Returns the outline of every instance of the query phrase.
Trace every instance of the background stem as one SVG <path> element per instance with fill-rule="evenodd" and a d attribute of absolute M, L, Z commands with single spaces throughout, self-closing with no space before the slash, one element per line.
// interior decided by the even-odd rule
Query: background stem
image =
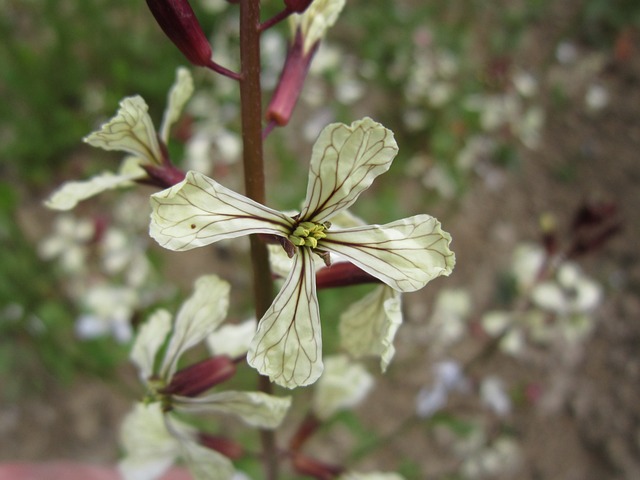
<path fill-rule="evenodd" d="M 245 193 L 248 197 L 263 204 L 265 203 L 265 186 L 262 133 L 262 100 L 260 80 L 260 0 L 242 0 L 240 4 L 240 40 L 241 74 L 240 86 Z M 256 318 L 260 320 L 273 301 L 273 282 L 270 270 L 266 245 L 256 236 L 252 235 L 250 240 L 253 272 L 253 280 Z M 278 458 L 275 434 L 271 431 L 262 430 L 261 435 L 264 456 L 265 476 L 266 480 L 276 480 L 278 476 Z M 259 376 L 259 390 L 270 394 L 272 387 L 268 377 Z"/>

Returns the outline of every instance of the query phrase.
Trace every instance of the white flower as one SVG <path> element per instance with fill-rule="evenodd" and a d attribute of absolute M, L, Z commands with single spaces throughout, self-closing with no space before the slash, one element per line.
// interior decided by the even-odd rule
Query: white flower
<path fill-rule="evenodd" d="M 59 210 L 69 210 L 75 207 L 78 202 L 108 190 L 130 186 L 133 181 L 145 178 L 147 174 L 141 165 L 163 165 L 164 158 L 155 128 L 148 112 L 148 106 L 141 96 L 132 96 L 122 100 L 117 114 L 99 130 L 85 137 L 84 141 L 92 146 L 108 150 L 124 151 L 131 155 L 124 160 L 117 174 L 110 172 L 103 172 L 88 180 L 68 182 L 53 193 L 45 203 L 48 208 Z M 167 144 L 170 127 L 176 122 L 185 104 L 193 92 L 193 81 L 188 70 L 179 67 L 176 76 L 176 80 L 169 93 L 167 109 L 165 111 L 159 134 L 160 140 Z"/>
<path fill-rule="evenodd" d="M 463 289 L 445 289 L 440 292 L 436 299 L 433 313 L 430 318 L 427 327 L 427 334 L 430 344 L 440 350 L 444 349 L 454 344 L 462 338 L 467 329 L 467 318 L 471 312 L 471 299 L 469 293 Z"/>
<path fill-rule="evenodd" d="M 314 253 L 321 255 L 328 262 L 330 253 L 339 255 L 399 292 L 416 291 L 438 276 L 450 274 L 455 262 L 454 254 L 449 249 L 450 235 L 442 230 L 438 221 L 427 215 L 418 215 L 384 225 L 374 225 L 332 230 L 329 220 L 338 213 L 349 208 L 377 176 L 387 171 L 398 149 L 391 131 L 366 118 L 351 125 L 331 124 L 322 131 L 313 149 L 306 199 L 301 212 L 293 217 L 262 205 L 239 194 L 196 172 L 189 172 L 184 181 L 151 197 L 153 209 L 150 234 L 161 246 L 173 250 L 186 250 L 245 235 L 260 233 L 281 237 L 294 264 L 281 290 L 261 320 L 249 351 L 248 362 L 273 381 L 288 388 L 314 383 L 322 372 L 320 323 L 315 282 Z"/>
<path fill-rule="evenodd" d="M 308 8 L 301 14 L 295 14 L 290 16 L 290 25 L 294 37 L 296 30 L 300 29 L 304 41 L 303 46 L 304 53 L 307 54 L 314 46 L 319 41 L 325 36 L 327 30 L 335 24 L 347 0 L 314 0 Z"/>
<path fill-rule="evenodd" d="M 419 392 L 416 398 L 416 412 L 419 417 L 428 418 L 445 406 L 450 392 L 453 391 L 464 392 L 468 390 L 469 384 L 459 364 L 453 361 L 443 361 L 433 365 L 433 371 L 436 377 L 433 385 L 429 387 L 423 387 Z"/>
<path fill-rule="evenodd" d="M 483 404 L 499 416 L 507 415 L 511 410 L 511 400 L 506 392 L 502 380 L 495 376 L 489 376 L 484 378 L 480 386 L 480 394 Z"/>
<path fill-rule="evenodd" d="M 325 370 L 315 387 L 313 401 L 313 409 L 317 417 L 322 420 L 326 420 L 339 411 L 355 407 L 364 399 L 373 386 L 374 382 L 373 378 L 362 365 L 351 361 L 346 355 L 336 355 L 326 359 Z"/>
<path fill-rule="evenodd" d="M 87 249 L 87 245 L 93 237 L 95 233 L 95 228 L 92 222 L 85 220 L 80 220 L 68 215 L 63 215 L 55 219 L 54 228 L 54 233 L 39 244 L 38 251 L 41 257 L 47 260 L 57 258 L 63 270 L 69 273 L 79 273 L 85 270 L 86 266 Z"/>
<path fill-rule="evenodd" d="M 217 413 L 232 414 L 252 426 L 269 429 L 277 427 L 287 413 L 291 399 L 272 396 L 259 392 L 224 391 L 211 393 L 203 396 L 184 396 L 166 393 L 176 375 L 177 361 L 183 353 L 204 340 L 218 328 L 224 319 L 228 306 L 229 285 L 214 275 L 200 277 L 196 282 L 194 292 L 183 304 L 173 323 L 170 313 L 165 310 L 158 310 L 141 327 L 131 351 L 131 359 L 138 367 L 140 378 L 147 388 L 148 396 L 144 404 L 138 404 L 124 422 L 122 436 L 127 455 L 121 465 L 121 470 L 127 480 L 151 480 L 157 478 L 179 457 L 185 460 L 194 478 L 205 480 L 215 479 L 228 480 L 232 478 L 234 471 L 230 462 L 224 457 L 198 444 L 195 430 L 175 418 L 172 413 Z M 165 353 L 161 359 L 156 359 L 161 351 Z M 165 350 L 163 346 L 170 332 Z"/>
<path fill-rule="evenodd" d="M 126 342 L 130 340 L 132 335 L 130 321 L 138 304 L 138 295 L 133 288 L 104 283 L 92 286 L 85 292 L 81 299 L 84 312 L 76 321 L 75 331 L 79 337 L 85 339 L 91 339 L 111 333 L 119 342 Z"/>
<path fill-rule="evenodd" d="M 532 291 L 532 301 L 542 309 L 554 312 L 560 315 L 566 315 L 591 311 L 600 304 L 602 296 L 601 288 L 597 283 L 585 276 L 575 264 L 565 262 L 559 269 L 557 275 L 557 281 L 549 281 L 538 284 Z"/>

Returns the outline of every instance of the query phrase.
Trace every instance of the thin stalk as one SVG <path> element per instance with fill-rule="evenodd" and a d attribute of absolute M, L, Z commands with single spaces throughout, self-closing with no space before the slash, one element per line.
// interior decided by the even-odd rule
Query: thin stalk
<path fill-rule="evenodd" d="M 262 133 L 262 100 L 260 78 L 260 0 L 242 0 L 240 4 L 240 42 L 241 74 L 240 83 L 244 176 L 246 196 L 262 204 L 266 201 Z M 257 236 L 252 235 L 250 240 L 253 272 L 253 280 L 256 318 L 260 319 L 268 309 L 273 299 L 273 282 L 270 270 L 266 245 Z M 261 435 L 264 456 L 265 476 L 266 480 L 278 480 L 278 455 L 275 434 L 271 431 L 262 430 Z M 259 376 L 259 389 L 266 393 L 271 393 L 271 385 L 268 378 Z"/>

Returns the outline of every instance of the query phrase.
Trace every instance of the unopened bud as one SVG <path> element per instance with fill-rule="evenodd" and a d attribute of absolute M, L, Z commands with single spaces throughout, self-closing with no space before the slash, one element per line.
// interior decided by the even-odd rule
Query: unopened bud
<path fill-rule="evenodd" d="M 266 111 L 266 119 L 271 122 L 275 122 L 279 126 L 287 125 L 300 95 L 313 58 L 319 45 L 319 41 L 306 55 L 303 48 L 303 39 L 300 30 L 297 30 L 294 41 L 290 46 L 284 66 L 276 89 Z"/>
<path fill-rule="evenodd" d="M 284 0 L 286 7 L 291 11 L 297 13 L 301 13 L 305 11 L 309 6 L 313 0 Z"/>
<path fill-rule="evenodd" d="M 148 7 L 163 31 L 185 56 L 190 62 L 198 66 L 210 66 L 212 51 L 207 38 L 202 29 L 188 1 L 184 0 L 147 0 Z"/>
<path fill-rule="evenodd" d="M 236 367 L 233 360 L 226 356 L 217 356 L 197 363 L 177 372 L 173 377 L 169 385 L 158 392 L 167 395 L 177 395 L 189 397 L 194 397 L 207 390 L 231 378 L 236 373 Z"/>
<path fill-rule="evenodd" d="M 317 289 L 340 287 L 353 285 L 373 283 L 380 283 L 380 280 L 366 272 L 350 262 L 332 263 L 330 267 L 319 269 L 316 274 L 316 285 Z"/>
<path fill-rule="evenodd" d="M 344 467 L 328 464 L 302 454 L 297 453 L 293 456 L 292 463 L 293 467 L 298 474 L 309 476 L 318 480 L 332 480 L 338 477 L 344 471 Z"/>
<path fill-rule="evenodd" d="M 199 443 L 204 446 L 219 453 L 232 460 L 236 460 L 240 458 L 244 455 L 244 449 L 242 445 L 226 437 L 210 435 L 206 433 L 200 433 L 198 436 Z"/>

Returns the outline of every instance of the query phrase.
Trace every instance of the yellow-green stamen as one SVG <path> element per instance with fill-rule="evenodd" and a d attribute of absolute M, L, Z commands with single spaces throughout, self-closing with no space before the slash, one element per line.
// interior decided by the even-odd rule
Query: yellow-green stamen
<path fill-rule="evenodd" d="M 326 237 L 326 230 L 330 227 L 330 223 L 326 222 L 321 224 L 312 222 L 305 221 L 298 224 L 294 231 L 288 238 L 293 244 L 299 247 L 307 246 L 313 249 L 317 247 L 318 241 Z"/>

